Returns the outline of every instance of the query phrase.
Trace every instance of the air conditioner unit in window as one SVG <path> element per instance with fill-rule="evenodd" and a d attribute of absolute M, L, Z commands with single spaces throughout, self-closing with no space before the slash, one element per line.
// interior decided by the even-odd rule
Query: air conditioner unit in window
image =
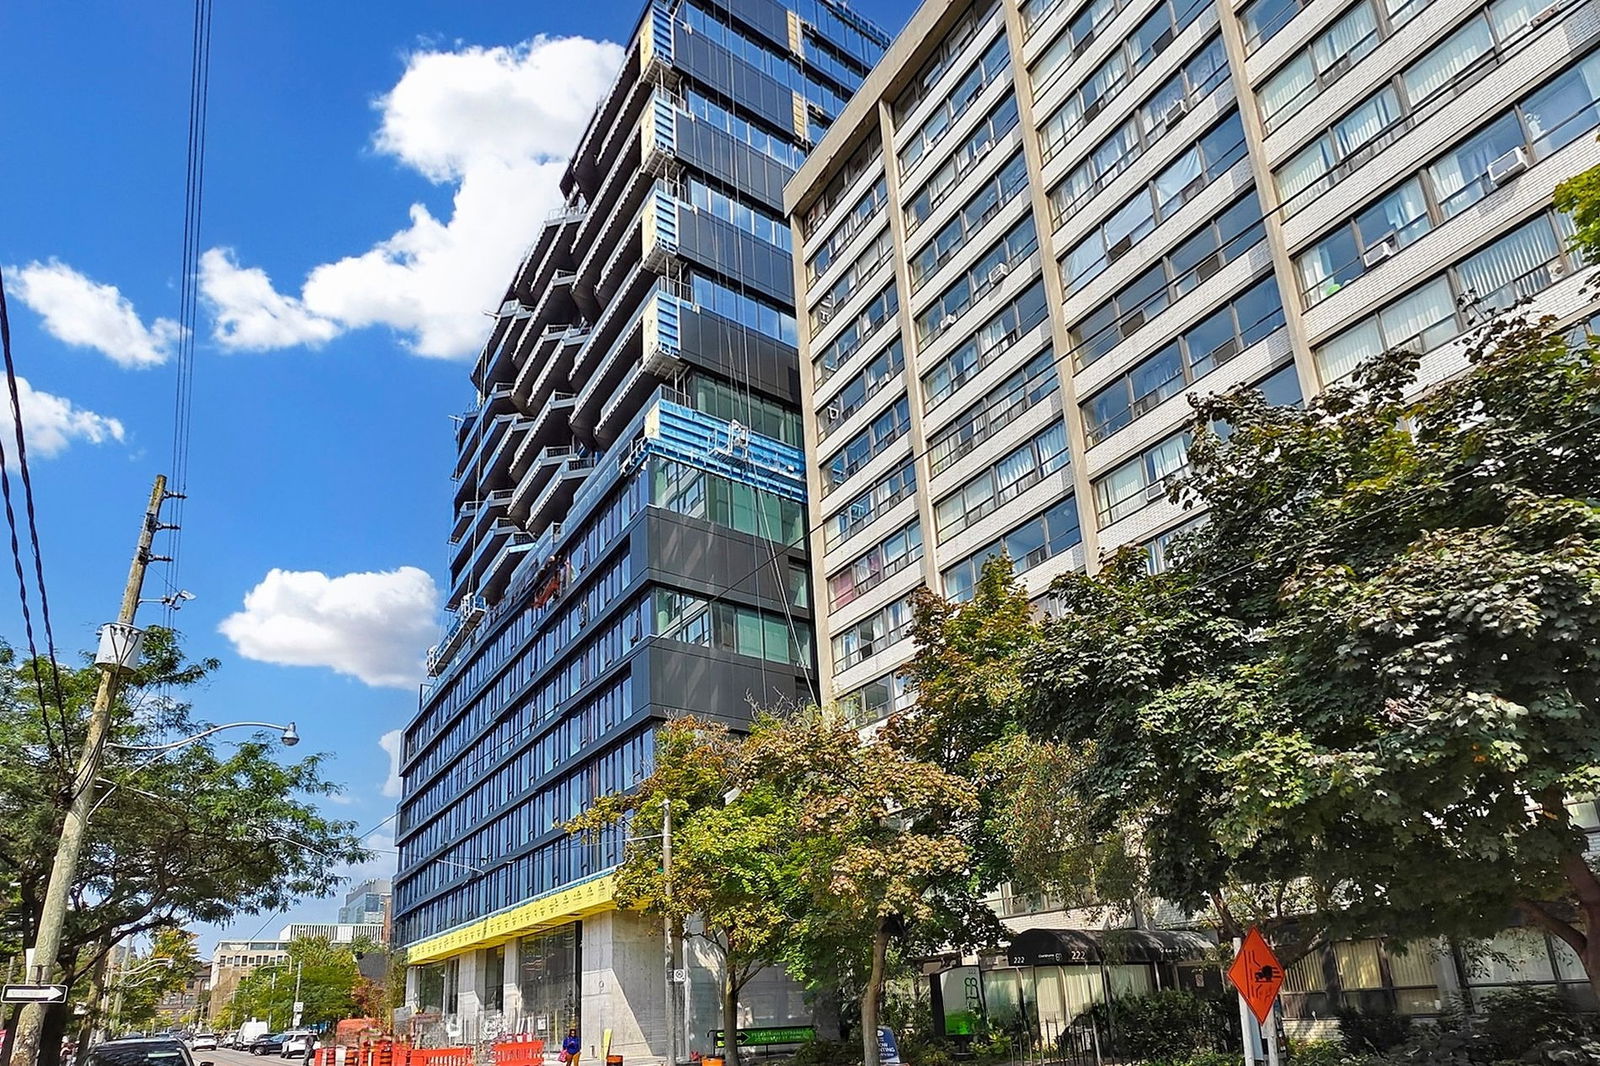
<path fill-rule="evenodd" d="M 1189 106 L 1187 98 L 1179 97 L 1167 106 L 1163 112 L 1160 119 L 1163 128 L 1170 129 L 1188 113 Z"/>
<path fill-rule="evenodd" d="M 1081 39 L 1075 42 L 1071 51 L 1072 58 L 1076 58 L 1096 40 L 1097 36 L 1097 29 L 1091 27 Z"/>
<path fill-rule="evenodd" d="M 1144 491 L 1146 501 L 1153 501 L 1162 499 L 1166 497 L 1168 489 L 1165 481 L 1158 481 L 1147 486 Z"/>
<path fill-rule="evenodd" d="M 948 313 L 941 317 L 937 324 L 937 329 L 941 331 L 947 329 L 955 323 L 957 319 L 955 315 Z"/>
<path fill-rule="evenodd" d="M 1198 281 L 1204 281 L 1217 273 L 1223 265 L 1220 252 L 1213 252 L 1197 264 L 1195 268 L 1195 274 Z"/>
<path fill-rule="evenodd" d="M 994 265 L 990 270 L 987 276 L 987 284 L 990 286 L 998 285 L 1009 273 L 1010 267 L 1009 263 L 1001 262 Z"/>
<path fill-rule="evenodd" d="M 1398 249 L 1397 236 L 1391 231 L 1364 251 L 1361 256 L 1364 266 L 1369 268 L 1373 267 L 1395 254 Z"/>
<path fill-rule="evenodd" d="M 826 301 L 817 308 L 817 316 L 819 324 L 824 325 L 831 321 L 834 314 L 834 310 L 831 301 Z"/>
<path fill-rule="evenodd" d="M 1565 276 L 1567 272 L 1565 264 L 1559 260 L 1554 260 L 1547 265 L 1548 274 L 1552 282 L 1559 280 Z"/>
<path fill-rule="evenodd" d="M 1126 338 L 1139 329 L 1144 323 L 1146 319 L 1144 310 L 1140 308 L 1131 311 L 1123 317 L 1119 325 L 1119 330 L 1122 337 Z"/>
<path fill-rule="evenodd" d="M 1524 147 L 1518 147 L 1498 157 L 1490 163 L 1486 171 L 1490 183 L 1497 187 L 1502 185 L 1527 170 L 1531 162 Z"/>
<path fill-rule="evenodd" d="M 837 403 L 831 403 L 826 410 L 826 418 L 830 424 L 839 421 L 843 416 L 842 407 Z"/>
<path fill-rule="evenodd" d="M 1164 51 L 1172 42 L 1175 35 L 1172 29 L 1168 28 L 1159 35 L 1152 44 L 1151 51 L 1152 56 Z"/>
<path fill-rule="evenodd" d="M 1555 17 L 1563 6 L 1561 0 L 1557 0 L 1542 9 L 1531 17 L 1528 24 L 1530 28 L 1537 28 Z"/>
<path fill-rule="evenodd" d="M 1132 250 L 1133 242 L 1133 238 L 1131 234 L 1122 238 L 1111 247 L 1108 252 L 1108 257 L 1110 261 L 1114 262 Z"/>

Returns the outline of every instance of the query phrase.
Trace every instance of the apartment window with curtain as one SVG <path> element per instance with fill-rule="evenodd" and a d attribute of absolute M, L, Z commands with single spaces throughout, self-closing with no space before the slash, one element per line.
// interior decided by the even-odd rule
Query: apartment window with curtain
<path fill-rule="evenodd" d="M 893 249 L 892 232 L 885 227 L 811 309 L 810 319 L 813 335 L 830 322 L 839 309 L 853 296 L 860 286 L 876 272 L 889 259 Z"/>
<path fill-rule="evenodd" d="M 899 308 L 897 288 L 893 277 L 886 282 L 883 289 L 843 326 L 833 340 L 813 361 L 816 385 L 820 386 L 831 378 L 851 357 L 872 334 L 892 318 Z"/>
<path fill-rule="evenodd" d="M 1184 431 L 1149 448 L 1094 481 L 1093 485 L 1099 522 L 1101 527 L 1129 516 L 1160 500 L 1166 499 L 1168 479 L 1181 475 L 1188 467 L 1188 449 L 1192 439 L 1189 431 Z"/>
<path fill-rule="evenodd" d="M 1046 319 L 1046 298 L 1041 279 L 1035 282 L 989 319 L 961 344 L 956 347 L 922 376 L 925 410 L 930 411 L 949 398 L 963 385 Z"/>
<path fill-rule="evenodd" d="M 904 88 L 892 106 L 893 121 L 898 125 L 929 95 L 957 57 L 976 36 L 998 6 L 992 0 L 975 0 L 962 13 L 958 21 L 944 37 L 935 53 L 924 64 L 911 84 Z"/>
<path fill-rule="evenodd" d="M 832 491 L 857 472 L 872 458 L 902 436 L 909 429 L 909 408 L 907 399 L 903 396 L 846 443 L 823 464 L 822 469 L 825 493 Z"/>
<path fill-rule="evenodd" d="M 937 475 L 1040 403 L 1057 390 L 1059 384 L 1055 366 L 1053 348 L 1047 347 L 963 412 L 949 425 L 935 433 L 929 445 L 930 473 Z"/>
<path fill-rule="evenodd" d="M 910 600 L 904 597 L 888 604 L 832 638 L 833 664 L 834 673 L 838 674 L 893 645 L 908 635 L 912 616 Z"/>
<path fill-rule="evenodd" d="M 916 489 L 915 461 L 908 461 L 873 482 L 871 486 L 823 522 L 824 550 L 831 551 L 860 532 L 896 504 L 910 496 Z"/>
<path fill-rule="evenodd" d="M 904 367 L 904 355 L 901 340 L 897 335 L 894 340 L 819 410 L 818 426 L 819 438 L 823 440 L 884 387 L 897 379 Z"/>
<path fill-rule="evenodd" d="M 1009 94 L 1002 100 L 915 194 L 905 208 L 908 231 L 920 225 L 951 192 L 959 180 L 1004 137 L 1017 126 L 1019 114 L 1014 92 Z"/>
<path fill-rule="evenodd" d="M 1275 280 L 1269 275 L 1196 323 L 1082 404 L 1087 441 L 1092 447 L 1169 398 L 1183 392 L 1186 387 L 1277 330 L 1285 322 Z"/>
<path fill-rule="evenodd" d="M 920 523 L 914 520 L 867 551 L 828 578 L 830 607 L 836 609 L 848 604 L 921 558 L 923 549 Z"/>
<path fill-rule="evenodd" d="M 945 596 L 958 603 L 970 600 L 984 563 L 1004 552 L 1013 562 L 1014 573 L 1022 574 L 1050 559 L 1066 553 L 1081 542 L 1081 530 L 1075 498 L 1069 495 L 1022 523 L 1002 537 L 941 572 L 941 581 Z"/>
<path fill-rule="evenodd" d="M 918 346 L 925 347 L 955 325 L 961 316 L 986 294 L 1003 282 L 1012 269 L 1019 267 L 1037 249 L 1037 236 L 1033 217 L 1029 213 L 956 279 L 916 317 Z"/>
<path fill-rule="evenodd" d="M 1057 422 L 1005 456 L 992 468 L 977 475 L 954 492 L 940 500 L 935 507 L 935 523 L 939 541 L 953 536 L 1038 484 L 1049 475 L 1066 468 L 1069 458 L 1064 424 Z"/>
<path fill-rule="evenodd" d="M 1488 174 L 1489 164 L 1523 150 L 1531 163 L 1550 154 L 1600 125 L 1600 54 L 1595 52 L 1453 146 L 1411 178 L 1382 196 L 1295 258 L 1306 303 L 1315 304 L 1495 190 L 1496 186 Z"/>
<path fill-rule="evenodd" d="M 1273 172 L 1280 197 L 1286 204 L 1331 188 L 1377 151 L 1410 128 L 1418 119 L 1455 96 L 1488 67 L 1499 62 L 1507 45 L 1523 33 L 1528 24 L 1527 0 L 1497 0 L 1474 15 L 1337 121 L 1319 138 Z M 1483 168 L 1499 155 L 1486 155 L 1493 149 L 1501 154 L 1518 144 L 1517 131 L 1508 126 L 1479 131 L 1481 140 L 1463 143 L 1465 168 L 1459 176 L 1460 188 L 1488 181 Z M 1586 102 L 1568 101 L 1567 114 L 1557 121 L 1571 123 L 1595 102 L 1592 95 Z M 1442 190 L 1440 199 L 1447 216 L 1461 210 L 1451 205 L 1454 193 Z M 1546 153 L 1582 134 L 1581 128 L 1544 146 Z M 1573 89 L 1574 99 L 1584 90 Z"/>
<path fill-rule="evenodd" d="M 1152 180 L 1076 244 L 1060 263 L 1063 285 L 1071 294 L 1128 252 L 1141 240 L 1245 156 L 1245 142 L 1239 115 L 1236 109 L 1216 124 Z"/>
<path fill-rule="evenodd" d="M 1102 140 L 1051 192 L 1053 225 L 1058 226 L 1083 203 L 1098 193 L 1115 177 L 1133 164 L 1186 114 L 1189 108 L 1226 80 L 1227 71 L 1225 54 L 1220 37 L 1214 37 L 1161 86 L 1156 89 L 1123 124 Z"/>
<path fill-rule="evenodd" d="M 821 247 L 807 260 L 808 278 L 813 281 L 825 273 L 852 238 L 872 219 L 887 200 L 886 178 L 880 178 L 870 186 Z"/>
<path fill-rule="evenodd" d="M 1255 247 L 1265 237 L 1258 197 L 1251 190 L 1213 218 L 1201 222 L 1198 229 L 1162 256 L 1160 260 L 1071 328 L 1074 366 L 1080 370 L 1094 363 L 1183 296 Z"/>
<path fill-rule="evenodd" d="M 1022 190 L 1028 180 L 1024 155 L 1018 152 L 991 181 L 987 182 L 910 260 L 911 291 L 916 291 L 992 218 Z"/>
<path fill-rule="evenodd" d="M 958 119 L 985 89 L 1007 74 L 1009 67 L 1009 47 L 1006 35 L 1002 32 L 978 60 L 974 62 L 944 100 L 940 101 L 924 119 L 921 126 L 912 134 L 899 154 L 900 171 L 903 176 L 920 161 L 941 141 Z"/>
<path fill-rule="evenodd" d="M 1430 4 L 1432 0 L 1362 0 L 1323 31 L 1308 45 L 1287 60 L 1257 91 L 1265 129 L 1270 132 L 1307 107 L 1320 93 L 1333 85 L 1358 62 Z"/>
<path fill-rule="evenodd" d="M 1345 379 L 1362 363 L 1388 350 L 1405 349 L 1420 355 L 1441 346 L 1464 331 L 1512 307 L 1518 300 L 1533 296 L 1584 264 L 1565 248 L 1572 231 L 1569 216 L 1549 210 L 1534 217 L 1437 276 L 1313 350 L 1314 360 L 1325 385 Z"/>

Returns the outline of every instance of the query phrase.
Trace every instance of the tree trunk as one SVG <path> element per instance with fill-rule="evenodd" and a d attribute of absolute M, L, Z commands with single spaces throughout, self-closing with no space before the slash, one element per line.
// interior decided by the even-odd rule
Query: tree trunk
<path fill-rule="evenodd" d="M 724 952 L 724 964 L 722 990 L 722 1008 L 725 1060 L 729 1066 L 735 1066 L 738 1062 L 738 1043 L 737 1036 L 739 1027 L 738 1002 L 740 987 L 736 973 L 736 968 L 730 940 L 729 948 Z"/>
<path fill-rule="evenodd" d="M 864 1066 L 879 1066 L 878 1043 L 879 1008 L 885 979 L 886 957 L 889 938 L 888 918 L 879 916 L 873 935 L 870 973 L 863 994 L 861 1009 Z"/>
<path fill-rule="evenodd" d="M 64 1004 L 50 1006 L 45 1012 L 45 1017 L 40 1036 L 41 1042 L 38 1052 L 38 1066 L 60 1066 L 61 1044 L 67 1028 L 69 1008 Z"/>

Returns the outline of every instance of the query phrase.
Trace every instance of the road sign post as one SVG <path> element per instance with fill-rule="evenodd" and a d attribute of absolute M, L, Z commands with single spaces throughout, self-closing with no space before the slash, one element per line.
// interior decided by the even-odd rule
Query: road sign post
<path fill-rule="evenodd" d="M 1285 977 L 1283 966 L 1258 929 L 1252 926 L 1237 950 L 1236 957 L 1228 972 L 1229 979 L 1238 990 L 1243 1005 L 1261 1027 L 1269 1066 L 1278 1066 L 1279 1059 L 1276 1035 L 1275 1003 Z M 1247 1057 L 1252 1043 L 1250 1028 L 1246 1023 L 1244 1034 Z M 1242 1009 L 1241 1022 L 1246 1022 Z"/>
<path fill-rule="evenodd" d="M 22 985 L 9 984 L 4 986 L 0 1001 L 6 1003 L 38 1003 L 42 1004 L 65 1003 L 68 991 L 67 986 L 54 984 Z"/>

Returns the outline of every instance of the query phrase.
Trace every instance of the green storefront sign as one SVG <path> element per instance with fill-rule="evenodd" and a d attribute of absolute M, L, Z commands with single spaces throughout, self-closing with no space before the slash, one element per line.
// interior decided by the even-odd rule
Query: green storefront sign
<path fill-rule="evenodd" d="M 742 1028 L 737 1031 L 737 1042 L 740 1047 L 763 1046 L 804 1043 L 814 1039 L 815 1034 L 814 1026 L 789 1026 L 787 1027 L 750 1027 Z M 716 1047 L 724 1047 L 724 1030 L 714 1030 L 712 1034 Z"/>

